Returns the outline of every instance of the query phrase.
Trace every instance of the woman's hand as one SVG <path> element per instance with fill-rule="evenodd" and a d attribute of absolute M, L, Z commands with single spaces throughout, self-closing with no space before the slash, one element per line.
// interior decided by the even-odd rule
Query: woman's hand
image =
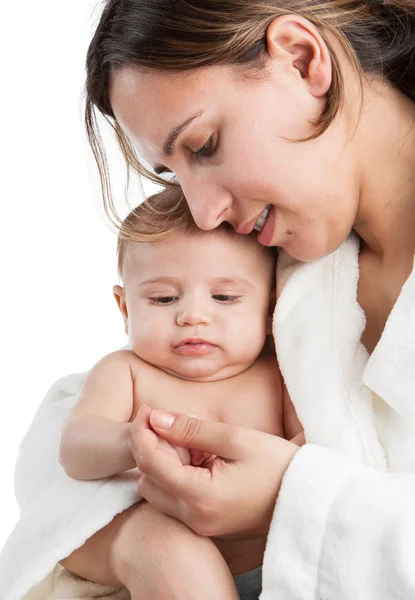
<path fill-rule="evenodd" d="M 258 431 L 223 423 L 205 421 L 184 415 L 166 413 L 143 406 L 135 419 L 131 444 L 133 454 L 142 475 L 138 483 L 139 493 L 151 504 L 162 512 L 183 522 L 199 535 L 211 537 L 249 538 L 267 535 L 283 475 L 297 450 L 297 445 L 282 438 Z M 166 453 L 162 439 L 171 444 L 208 453 L 216 456 L 207 468 L 181 464 L 170 453 Z M 170 427 L 166 422 L 166 417 L 170 419 Z"/>

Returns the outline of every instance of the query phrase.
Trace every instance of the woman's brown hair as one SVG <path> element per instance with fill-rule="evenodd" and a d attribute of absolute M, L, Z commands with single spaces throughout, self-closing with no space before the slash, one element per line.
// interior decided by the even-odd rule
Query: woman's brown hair
<path fill-rule="evenodd" d="M 87 69 L 85 121 L 88 137 L 99 168 L 105 211 L 115 225 L 119 222 L 113 200 L 106 157 L 98 127 L 96 109 L 104 116 L 114 129 L 120 147 L 126 161 L 128 176 L 130 169 L 151 180 L 166 185 L 165 181 L 147 169 L 140 162 L 131 144 L 115 120 L 109 97 L 109 78 L 112 71 L 129 66 L 168 72 L 182 71 L 217 65 L 233 65 L 241 67 L 248 74 L 260 71 L 266 56 L 265 32 L 271 21 L 280 15 L 295 13 L 306 18 L 318 28 L 330 52 L 333 69 L 333 79 L 326 105 L 312 137 L 318 137 L 329 127 L 342 105 L 344 94 L 344 84 L 338 58 L 330 40 L 334 39 L 339 43 L 359 77 L 363 88 L 363 77 L 368 74 L 380 76 L 415 101 L 415 0 L 107 0 L 97 28 L 88 50 L 86 65 Z"/>

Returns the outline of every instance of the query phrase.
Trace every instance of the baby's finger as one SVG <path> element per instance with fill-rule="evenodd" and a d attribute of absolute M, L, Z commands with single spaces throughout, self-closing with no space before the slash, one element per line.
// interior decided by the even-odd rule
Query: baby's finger
<path fill-rule="evenodd" d="M 202 451 L 195 449 L 190 449 L 191 460 L 191 464 L 194 466 L 200 466 L 207 456 L 211 456 L 206 453 Z"/>

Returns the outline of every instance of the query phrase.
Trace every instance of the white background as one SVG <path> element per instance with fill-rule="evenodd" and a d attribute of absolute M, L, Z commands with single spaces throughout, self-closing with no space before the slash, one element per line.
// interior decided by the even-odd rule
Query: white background
<path fill-rule="evenodd" d="M 86 49 L 101 10 L 97 0 L 20 0 L 4 2 L 1 11 L 2 33 L 0 38 L 1 66 L 0 79 L 1 151 L 0 174 L 1 223 L 0 370 L 1 392 L 0 419 L 0 463 L 1 491 L 0 514 L 0 550 L 18 518 L 13 487 L 14 465 L 19 444 L 48 388 L 57 379 L 69 373 L 88 370 L 98 358 L 126 343 L 121 318 L 112 295 L 112 285 L 117 282 L 115 256 L 116 237 L 107 227 L 98 211 L 100 190 L 95 168 L 87 143 L 82 121 L 82 95 Z M 124 184 L 124 165 L 120 160 L 112 169 L 113 179 Z"/>

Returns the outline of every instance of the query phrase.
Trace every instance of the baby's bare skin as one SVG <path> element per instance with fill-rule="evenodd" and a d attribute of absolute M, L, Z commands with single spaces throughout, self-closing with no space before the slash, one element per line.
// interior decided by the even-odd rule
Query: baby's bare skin
<path fill-rule="evenodd" d="M 142 405 L 196 415 L 200 418 L 245 426 L 285 438 L 283 408 L 283 387 L 277 362 L 274 356 L 262 356 L 249 368 L 234 377 L 212 382 L 192 382 L 164 372 L 140 359 L 131 350 L 112 353 L 95 366 L 86 380 L 81 396 L 69 420 L 76 415 L 100 415 L 117 423 L 131 423 Z M 214 542 L 224 557 L 232 573 L 237 575 L 261 565 L 266 539 L 239 540 L 235 541 L 214 539 Z M 114 381 L 118 390 L 117 402 L 113 402 L 113 390 L 108 389 L 108 379 Z M 62 429 L 61 444 L 65 442 L 65 429 Z M 93 437 L 90 421 L 88 425 L 91 441 Z M 103 393 L 104 387 L 108 393 Z"/>
<path fill-rule="evenodd" d="M 155 408 L 194 414 L 204 419 L 241 425 L 284 437 L 282 400 L 281 393 L 282 383 L 277 363 L 274 357 L 259 358 L 251 367 L 241 374 L 229 379 L 214 382 L 196 383 L 182 380 L 167 374 L 145 363 L 133 355 L 131 359 L 135 395 L 134 408 L 134 416 L 143 403 Z M 248 571 L 262 564 L 266 542 L 264 538 L 232 541 L 215 539 L 215 543 L 234 575 Z M 256 398 L 261 399 L 259 403 Z"/>

